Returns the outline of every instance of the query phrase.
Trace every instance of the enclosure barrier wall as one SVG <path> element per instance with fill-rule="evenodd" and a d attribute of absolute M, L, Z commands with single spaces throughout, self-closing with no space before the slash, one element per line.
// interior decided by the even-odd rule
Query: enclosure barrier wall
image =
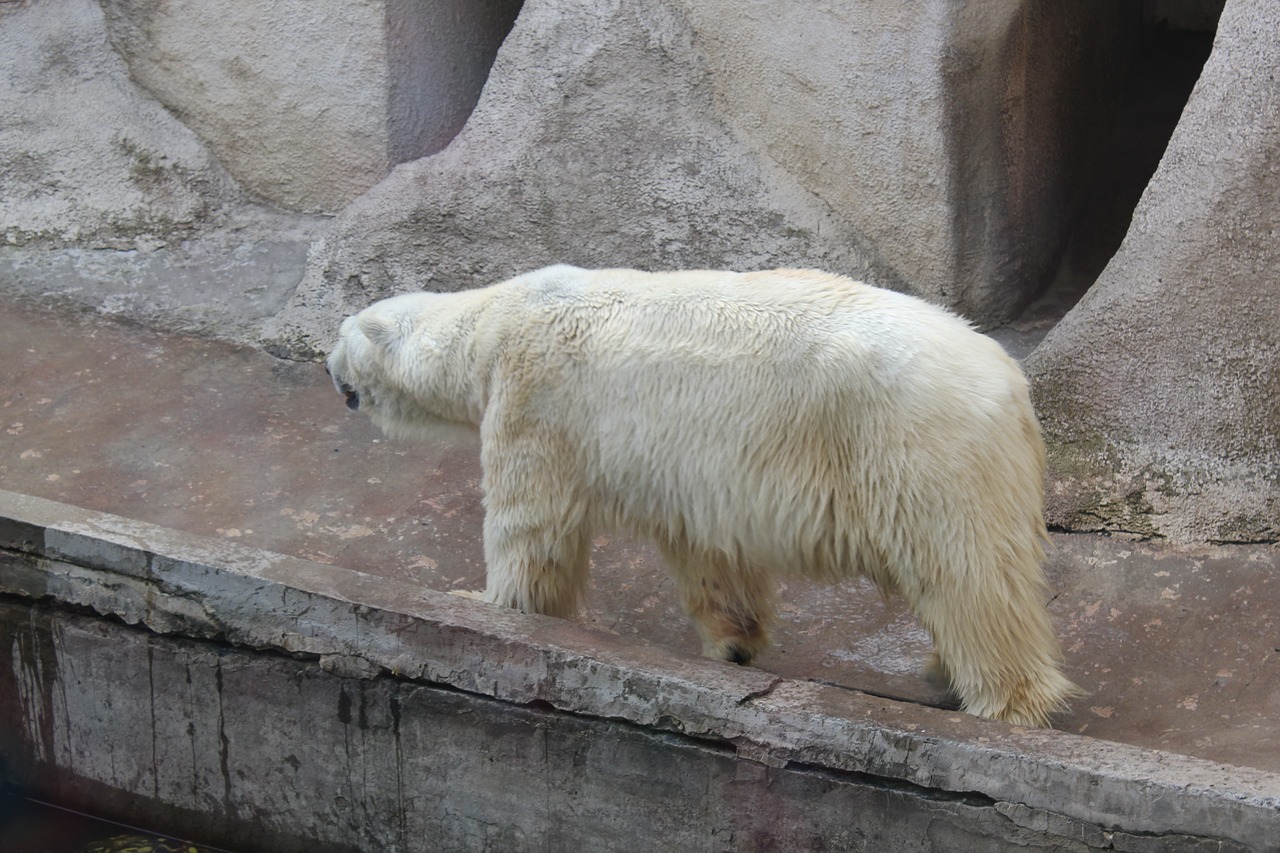
<path fill-rule="evenodd" d="M 9 656 L 0 671 L 0 756 L 9 777 L 34 795 L 238 850 L 718 850 L 907 849 L 975 851 L 1010 845 L 1087 850 L 1267 850 L 1280 846 L 1280 775 L 1056 732 L 980 723 L 959 714 L 678 654 L 566 621 L 520 614 L 410 585 L 0 490 L 0 633 Z"/>

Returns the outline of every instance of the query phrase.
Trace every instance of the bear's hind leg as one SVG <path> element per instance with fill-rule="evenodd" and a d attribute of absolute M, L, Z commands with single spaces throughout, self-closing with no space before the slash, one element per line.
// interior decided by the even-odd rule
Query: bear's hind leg
<path fill-rule="evenodd" d="M 913 605 L 918 617 L 934 639 L 936 651 L 925 674 L 946 679 L 968 713 L 1031 727 L 1048 727 L 1051 714 L 1066 710 L 1067 700 L 1081 691 L 1061 673 L 1061 653 L 1036 584 L 1020 578 L 1006 579 L 1005 590 L 976 590 L 956 581 L 955 575 L 947 573 L 939 585 L 927 588 Z"/>
<path fill-rule="evenodd" d="M 702 639 L 704 655 L 740 664 L 748 664 L 770 644 L 768 628 L 774 616 L 775 584 L 769 572 L 758 567 L 739 567 L 722 554 L 696 555 L 685 547 L 663 546 L 662 551 L 677 583 L 683 607 L 694 623 Z"/>

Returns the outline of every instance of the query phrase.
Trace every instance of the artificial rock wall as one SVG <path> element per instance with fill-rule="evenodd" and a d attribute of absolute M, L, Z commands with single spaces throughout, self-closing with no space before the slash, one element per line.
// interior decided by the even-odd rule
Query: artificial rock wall
<path fill-rule="evenodd" d="M 404 165 L 345 210 L 314 252 L 293 303 L 280 317 L 276 344 L 284 353 L 316 353 L 328 346 L 337 319 L 379 297 L 414 289 L 453 290 L 485 284 L 551 262 L 664 269 L 817 266 L 923 295 L 985 322 L 1008 318 L 1032 297 L 1052 271 L 1112 108 L 1107 81 L 1118 72 L 1127 31 L 1122 7 L 1102 1 L 1048 7 L 1030 3 L 932 3 L 907 8 L 892 2 L 783 6 L 769 2 L 723 3 L 716 0 L 647 0 L 625 4 L 575 0 L 528 0 L 496 60 L 482 96 L 465 128 L 444 152 Z"/>
<path fill-rule="evenodd" d="M 53 0 L 37 3 L 0 3 L 0 246 L 34 244 L 134 248 L 138 241 L 149 242 L 168 236 L 185 236 L 203 227 L 225 207 L 239 201 L 241 192 L 202 140 L 151 97 L 130 84 L 125 62 L 107 43 L 102 11 L 92 0 Z"/>
<path fill-rule="evenodd" d="M 519 0 L 385 0 L 355 4 L 341 0 L 263 0 L 213 5 L 192 0 L 103 0 L 112 44 L 127 61 L 132 78 L 197 132 L 241 183 L 269 202 L 296 210 L 335 212 L 383 177 L 394 164 L 438 151 L 459 131 L 477 98 L 498 47 L 519 10 Z"/>
<path fill-rule="evenodd" d="M 1275 69 L 1280 66 L 1280 5 L 1230 0 L 1220 19 L 1214 46 L 1165 153 L 1138 206 L 1123 244 L 1092 288 L 1032 354 L 1026 365 L 1050 450 L 1049 522 L 1066 528 L 1117 530 L 1181 541 L 1274 542 L 1280 535 L 1280 224 L 1280 94 Z"/>

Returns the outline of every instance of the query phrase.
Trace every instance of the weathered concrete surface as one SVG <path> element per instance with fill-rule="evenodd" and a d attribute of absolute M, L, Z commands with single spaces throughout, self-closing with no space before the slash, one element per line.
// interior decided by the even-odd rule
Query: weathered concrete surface
<path fill-rule="evenodd" d="M 217 538 L 212 542 L 56 505 L 29 521 L 53 526 L 59 561 L 99 563 L 104 539 L 117 542 L 111 580 L 89 570 L 28 573 L 29 591 L 102 606 L 155 629 L 273 648 L 310 657 L 345 675 L 391 671 L 516 702 L 543 701 L 570 712 L 665 727 L 664 714 L 698 737 L 717 738 L 745 725 L 736 701 L 762 691 L 783 705 L 768 705 L 778 741 L 743 743 L 743 755 L 832 766 L 815 737 L 829 724 L 842 744 L 858 743 L 848 766 L 865 773 L 873 747 L 849 734 L 847 718 L 866 720 L 889 708 L 894 726 L 979 750 L 971 760 L 1025 788 L 1070 801 L 1041 781 L 1018 782 L 1027 766 L 1080 767 L 1100 754 L 1137 779 L 1164 768 L 1141 796 L 1155 803 L 1203 778 L 1222 791 L 1242 765 L 1280 773 L 1280 659 L 1273 650 L 1280 583 L 1274 548 L 1225 548 L 1179 551 L 1093 537 L 1057 537 L 1047 568 L 1056 597 L 1048 605 L 1065 644 L 1068 674 L 1090 692 L 1058 726 L 1090 737 L 1016 732 L 958 714 L 917 675 L 929 642 L 907 613 L 864 586 L 786 585 L 774 647 L 753 671 L 688 657 L 699 647 L 654 552 L 638 543 L 600 537 L 593 550 L 594 578 L 584 616 L 573 622 L 525 617 L 431 592 L 481 586 L 479 472 L 474 439 L 401 446 L 380 440 L 365 419 L 347 412 L 318 365 L 277 362 L 257 351 L 112 325 L 87 317 L 70 320 L 11 307 L 0 320 L 7 357 L 0 366 L 0 485 Z M 911 743 L 912 759 L 888 777 L 925 785 L 946 784 L 1027 805 L 1026 794 L 972 787 L 971 768 L 958 777 L 952 748 Z M 437 635 L 459 645 L 433 663 L 405 640 Z M 1019 806 L 999 806 L 1026 826 L 1077 826 Z M 1016 772 L 983 752 L 994 741 L 1029 763 Z M 1106 818 L 1077 819 L 1134 830 L 1126 800 Z M 244 543 L 361 570 L 356 572 L 246 549 Z M 426 607 L 451 615 L 435 627 L 414 627 Z M 252 614 L 263 600 L 276 609 L 239 623 L 227 613 Z M 877 699 L 850 690 L 867 690 L 923 704 Z M 1069 815 L 1059 801 L 1033 807 Z M 475 640 L 498 625 L 505 633 Z M 819 711 L 847 722 L 821 722 Z"/>
<path fill-rule="evenodd" d="M 328 221 L 323 218 L 280 213 L 254 205 L 238 205 L 200 225 L 199 232 L 179 239 L 146 237 L 123 249 L 109 246 L 51 248 L 47 245 L 0 247 L 0 296 L 72 312 L 92 313 L 143 324 L 150 328 L 255 344 L 261 340 L 267 323 L 284 306 L 302 276 L 309 243 Z"/>
<path fill-rule="evenodd" d="M 1051 484 L 1047 509 L 1050 522 L 1074 529 L 1129 531 L 1179 541 L 1274 541 L 1280 537 L 1280 291 L 1274 286 L 1280 265 L 1280 212 L 1280 90 L 1273 79 L 1280 60 L 1280 5 L 1229 0 L 1221 17 L 1214 46 L 1159 167 L 1141 199 L 1124 242 L 1096 284 L 1028 359 L 1027 367 L 1050 449 Z"/>
<path fill-rule="evenodd" d="M 158 102 L 132 85 L 125 62 L 108 45 L 102 11 L 93 0 L 50 0 L 46 3 L 0 3 L 0 200 L 0 238 L 6 244 L 71 244 L 132 249 L 191 234 L 224 206 L 239 200 L 239 190 L 201 141 Z"/>
<path fill-rule="evenodd" d="M 202 138 L 250 193 L 292 210 L 335 212 L 386 175 L 394 164 L 441 150 L 460 129 L 478 97 L 495 54 L 521 5 L 517 0 L 381 0 L 356 4 L 339 0 L 273 0 L 225 5 L 183 0 L 158 4 L 144 0 L 104 0 L 112 43 L 127 62 L 134 81 L 156 97 Z"/>
<path fill-rule="evenodd" d="M 1106 127 L 1108 80 L 1123 56 L 1123 15 L 1113 3 L 1037 4 L 863 3 L 852 18 L 837 3 L 795 9 L 768 2 L 724 3 L 707 0 L 651 0 L 626 4 L 557 0 L 528 0 L 497 57 L 484 92 L 465 128 L 444 152 L 402 166 L 348 208 L 312 254 L 307 275 L 276 330 L 279 349 L 299 356 L 319 352 L 339 319 L 379 297 L 414 289 L 453 290 L 490 283 L 550 262 L 645 268 L 815 266 L 922 294 L 982 320 L 1007 318 L 1034 295 L 1050 273 Z"/>
<path fill-rule="evenodd" d="M 744 849 L 806 850 L 820 837 L 857 849 L 879 849 L 891 838 L 925 850 L 979 850 L 1021 844 L 1068 849 L 1267 849 L 1280 835 L 1280 776 L 1054 732 L 1031 731 L 683 655 L 560 620 L 527 616 L 408 585 L 10 493 L 0 495 L 0 592 L 7 598 L 0 623 L 12 653 L 0 712 L 20 743 L 4 756 L 26 782 L 80 796 L 109 790 L 143 810 L 172 805 L 179 820 L 196 815 L 232 828 L 230 839 L 270 845 L 297 850 L 299 834 L 325 845 L 394 850 L 475 839 L 505 849 L 541 849 L 563 843 L 601 849 L 704 849 L 709 842 Z M 58 611 L 58 604 L 87 608 L 110 621 Z M 294 660 L 231 650 L 222 645 L 287 653 Z"/>
<path fill-rule="evenodd" d="M 55 708 L 50 726 L 54 755 L 94 742 L 95 773 L 57 779 L 60 799 L 104 801 L 115 810 L 176 824 L 181 833 L 243 851 L 588 850 L 767 850 L 987 849 L 1002 842 L 1044 848 L 1045 832 L 1023 828 L 981 797 L 929 797 L 906 786 L 888 787 L 854 775 L 738 762 L 730 745 L 490 700 L 391 677 L 361 680 L 332 676 L 309 662 L 160 639 L 110 623 L 42 612 L 14 626 L 0 604 L 0 632 L 59 667 L 59 677 L 77 682 L 113 733 L 107 739 L 80 708 Z M 158 809 L 155 800 L 179 805 Z"/>

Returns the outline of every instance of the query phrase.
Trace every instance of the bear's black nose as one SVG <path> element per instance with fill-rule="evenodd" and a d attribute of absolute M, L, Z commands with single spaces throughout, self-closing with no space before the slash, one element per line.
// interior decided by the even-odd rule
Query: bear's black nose
<path fill-rule="evenodd" d="M 344 384 L 340 389 L 346 398 L 346 406 L 353 411 L 358 410 L 360 403 L 359 393 L 354 389 Z"/>

